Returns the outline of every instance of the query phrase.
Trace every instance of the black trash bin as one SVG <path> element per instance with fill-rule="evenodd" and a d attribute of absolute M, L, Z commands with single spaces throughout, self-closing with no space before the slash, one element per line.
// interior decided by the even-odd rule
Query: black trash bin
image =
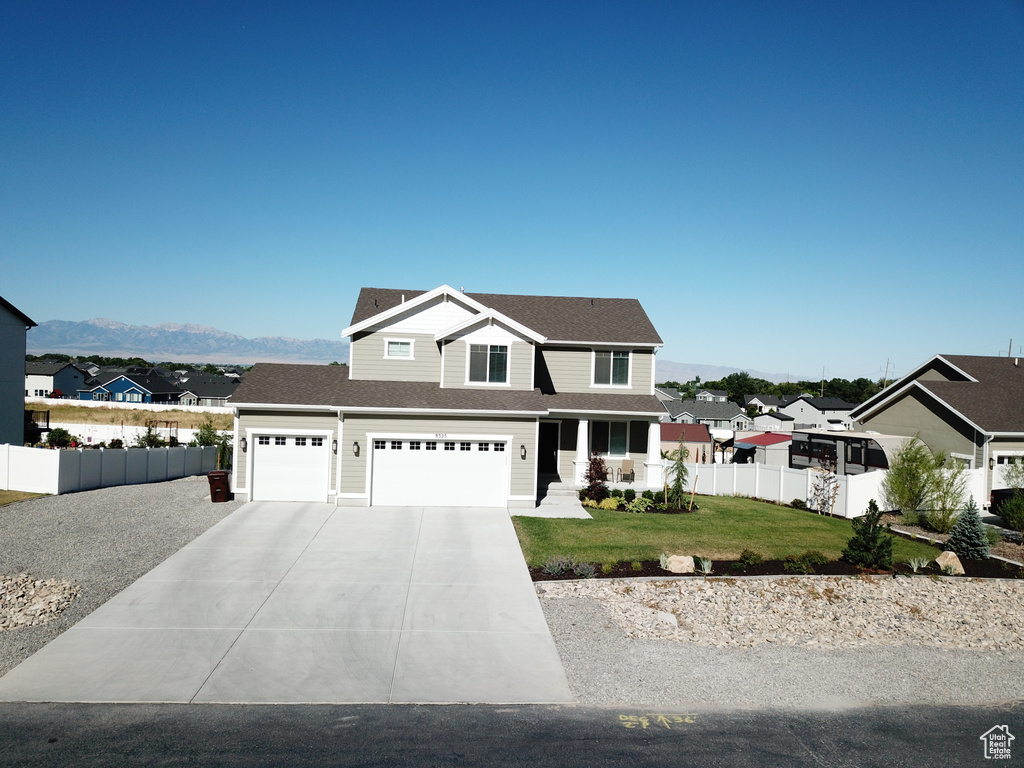
<path fill-rule="evenodd" d="M 229 473 L 226 471 L 209 471 L 208 477 L 212 502 L 224 502 L 230 500 L 231 496 L 228 477 Z"/>

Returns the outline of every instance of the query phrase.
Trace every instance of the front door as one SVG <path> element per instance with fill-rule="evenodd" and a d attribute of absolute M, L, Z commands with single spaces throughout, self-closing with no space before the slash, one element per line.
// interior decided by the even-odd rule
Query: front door
<path fill-rule="evenodd" d="M 555 422 L 539 422 L 538 474 L 558 474 L 559 423 Z"/>

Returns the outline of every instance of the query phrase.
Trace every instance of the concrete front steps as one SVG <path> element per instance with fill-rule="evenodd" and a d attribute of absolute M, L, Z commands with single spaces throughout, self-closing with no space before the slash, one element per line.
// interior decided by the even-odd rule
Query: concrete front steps
<path fill-rule="evenodd" d="M 591 519 L 591 516 L 581 504 L 578 497 L 578 490 L 560 480 L 558 476 L 548 475 L 540 475 L 538 485 L 539 504 L 534 510 L 522 513 L 527 516 Z"/>

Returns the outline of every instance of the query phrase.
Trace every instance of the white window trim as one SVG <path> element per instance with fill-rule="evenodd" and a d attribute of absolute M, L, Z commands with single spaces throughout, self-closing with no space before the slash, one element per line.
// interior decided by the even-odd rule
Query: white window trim
<path fill-rule="evenodd" d="M 592 388 L 613 389 L 631 389 L 633 380 L 633 363 L 634 357 L 632 348 L 628 350 L 604 348 L 598 349 L 596 348 L 591 350 L 591 361 L 590 384 Z M 628 354 L 627 380 L 627 384 L 599 384 L 595 382 L 596 374 L 596 353 L 603 352 L 615 353 L 624 351 Z M 609 378 L 612 378 L 611 372 L 612 368 L 610 366 Z M 610 364 L 613 365 L 613 358 Z"/>
<path fill-rule="evenodd" d="M 384 359 L 391 360 L 401 360 L 406 361 L 411 360 L 415 360 L 415 339 L 410 338 L 390 337 L 384 337 Z M 394 356 L 389 354 L 389 344 L 393 342 L 400 343 L 408 343 L 410 351 L 409 356 Z"/>
<path fill-rule="evenodd" d="M 478 342 L 467 339 L 465 342 L 465 385 L 468 387 L 486 387 L 511 388 L 513 347 L 513 343 L 498 344 Z M 471 345 L 488 346 L 488 367 L 489 365 L 489 348 L 492 346 L 507 346 L 507 351 L 506 370 L 507 378 L 505 382 L 476 381 L 470 381 Z"/>

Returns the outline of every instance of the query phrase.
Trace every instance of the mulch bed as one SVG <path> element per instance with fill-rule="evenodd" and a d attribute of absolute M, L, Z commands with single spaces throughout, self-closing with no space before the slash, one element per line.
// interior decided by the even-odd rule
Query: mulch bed
<path fill-rule="evenodd" d="M 630 563 L 617 563 L 606 574 L 599 563 L 594 563 L 596 578 L 676 577 L 681 578 L 702 578 L 702 574 L 675 574 L 662 569 L 658 560 L 640 561 L 641 568 L 635 571 Z M 733 570 L 733 563 L 738 561 L 718 560 L 713 562 L 712 576 L 731 577 L 776 575 L 790 576 L 798 574 L 786 570 L 782 560 L 767 560 L 756 566 L 747 566 L 745 570 Z M 962 561 L 966 577 L 983 578 L 1024 578 L 1024 569 L 996 560 L 974 561 Z M 852 576 L 859 575 L 909 575 L 913 573 L 907 563 L 896 563 L 893 571 L 875 571 L 854 566 L 842 561 L 831 561 L 814 568 L 814 575 Z M 540 568 L 530 568 L 532 581 L 571 580 L 581 578 L 571 571 L 557 576 L 548 575 Z M 944 575 L 933 563 L 929 567 L 919 570 L 917 575 Z"/>

